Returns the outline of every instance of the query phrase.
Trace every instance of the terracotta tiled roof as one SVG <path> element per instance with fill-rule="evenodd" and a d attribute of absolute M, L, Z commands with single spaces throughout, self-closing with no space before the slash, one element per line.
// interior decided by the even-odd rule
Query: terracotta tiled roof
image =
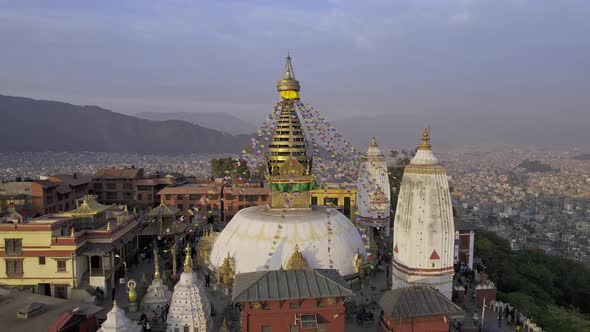
<path fill-rule="evenodd" d="M 135 168 L 111 168 L 109 169 L 102 169 L 96 172 L 94 178 L 101 179 L 134 179 L 138 177 L 141 169 Z"/>
<path fill-rule="evenodd" d="M 151 178 L 153 179 L 148 179 L 136 180 L 134 184 L 137 185 L 153 186 L 161 184 L 169 185 L 173 185 L 175 182 L 173 179 L 169 178 Z"/>
<path fill-rule="evenodd" d="M 71 186 L 77 186 L 90 183 L 91 182 L 91 178 L 90 177 L 79 174 L 58 174 L 60 175 L 55 175 L 50 177 L 50 180 L 54 182 L 59 182 L 67 184 Z"/>

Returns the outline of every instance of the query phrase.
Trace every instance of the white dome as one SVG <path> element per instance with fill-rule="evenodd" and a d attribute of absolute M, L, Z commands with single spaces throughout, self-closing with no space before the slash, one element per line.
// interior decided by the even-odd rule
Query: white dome
<path fill-rule="evenodd" d="M 210 263 L 216 269 L 220 267 L 228 254 L 234 258 L 236 273 L 242 273 L 269 270 L 276 270 L 286 266 L 297 245 L 310 268 L 337 269 L 342 276 L 354 274 L 354 254 L 358 251 L 365 256 L 365 248 L 359 232 L 349 219 L 337 210 L 323 206 L 314 206 L 309 209 L 271 209 L 267 206 L 256 206 L 240 210 L 215 240 L 210 256 Z"/>

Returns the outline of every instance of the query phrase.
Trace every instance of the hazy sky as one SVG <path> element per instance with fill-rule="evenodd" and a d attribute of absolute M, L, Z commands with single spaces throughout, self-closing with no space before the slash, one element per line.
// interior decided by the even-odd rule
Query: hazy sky
<path fill-rule="evenodd" d="M 547 112 L 590 114 L 590 0 L 333 0 L 285 1 L 271 0 L 243 1 L 135 0 L 66 1 L 52 0 L 0 0 L 0 93 L 72 102 L 78 104 L 95 104 L 123 113 L 146 111 L 226 111 L 252 120 L 269 113 L 277 99 L 276 86 L 287 51 L 291 51 L 296 76 L 301 81 L 303 98 L 331 118 L 369 113 L 395 113 L 460 111 L 479 112 Z"/>

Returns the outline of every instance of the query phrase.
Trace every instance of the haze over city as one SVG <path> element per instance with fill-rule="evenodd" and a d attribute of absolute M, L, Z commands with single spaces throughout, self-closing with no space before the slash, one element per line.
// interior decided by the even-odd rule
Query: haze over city
<path fill-rule="evenodd" d="M 590 331 L 590 42 L 590 0 L 328 0 L 324 1 L 58 0 L 0 1 L 0 331 L 97 332 L 298 332 L 302 331 L 359 332 L 557 332 Z"/>
<path fill-rule="evenodd" d="M 62 101 L 83 105 L 96 105 L 127 114 L 151 111 L 227 112 L 259 124 L 257 120 L 271 112 L 267 102 L 275 99 L 273 88 L 287 51 L 293 54 L 296 76 L 304 85 L 304 96 L 331 119 L 373 114 L 432 114 L 449 113 L 456 121 L 466 116 L 485 119 L 491 112 L 501 117 L 518 115 L 541 118 L 543 123 L 565 118 L 576 118 L 588 124 L 590 100 L 587 90 L 590 74 L 590 44 L 583 41 L 590 31 L 588 1 L 537 1 L 515 0 L 491 1 L 464 0 L 458 1 L 300 1 L 296 3 L 277 1 L 114 1 L 84 2 L 70 1 L 0 1 L 0 38 L 4 42 L 1 62 L 0 89 L 4 94 Z"/>

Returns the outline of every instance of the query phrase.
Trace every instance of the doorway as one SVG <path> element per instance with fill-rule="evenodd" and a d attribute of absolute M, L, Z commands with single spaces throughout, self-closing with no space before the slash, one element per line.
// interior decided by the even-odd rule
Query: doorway
<path fill-rule="evenodd" d="M 47 296 L 51 296 L 51 288 L 49 283 L 42 283 L 38 284 L 38 294 L 41 295 Z"/>

